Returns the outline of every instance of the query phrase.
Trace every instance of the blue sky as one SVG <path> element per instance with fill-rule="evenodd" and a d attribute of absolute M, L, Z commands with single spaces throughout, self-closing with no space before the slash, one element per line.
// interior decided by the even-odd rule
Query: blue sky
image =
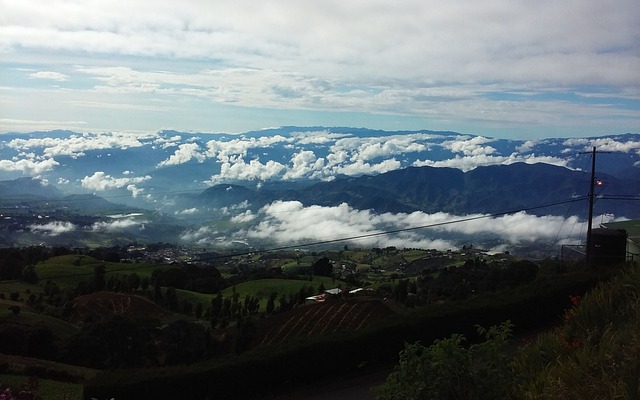
<path fill-rule="evenodd" d="M 66 129 L 88 132 L 114 131 L 153 132 L 163 129 L 187 131 L 236 133 L 283 125 L 355 126 L 389 130 L 448 130 L 497 137 L 525 139 L 588 136 L 640 131 L 640 4 L 637 0 L 497 1 L 354 0 L 350 1 L 189 1 L 0 0 L 0 132 Z"/>

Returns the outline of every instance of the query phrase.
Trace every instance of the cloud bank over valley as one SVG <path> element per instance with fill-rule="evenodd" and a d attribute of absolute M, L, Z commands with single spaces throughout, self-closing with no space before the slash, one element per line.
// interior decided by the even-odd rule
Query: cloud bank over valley
<path fill-rule="evenodd" d="M 152 134 L 119 132 L 99 133 L 60 131 L 4 134 L 0 147 L 0 180 L 35 179 L 43 191 L 55 186 L 58 201 L 64 201 L 63 210 L 85 207 L 76 200 L 62 200 L 64 195 L 97 195 L 110 202 L 147 210 L 143 218 L 102 219 L 85 224 L 53 219 L 28 225 L 32 233 L 53 240 L 84 233 L 151 232 L 161 218 L 171 218 L 176 228 L 161 228 L 182 243 L 201 246 L 225 246 L 255 243 L 278 245 L 327 241 L 344 238 L 356 245 L 382 247 L 390 246 L 447 249 L 474 242 L 494 250 L 544 243 L 554 246 L 577 243 L 584 232 L 584 204 L 573 207 L 572 202 L 586 199 L 591 148 L 602 150 L 597 172 L 608 181 L 602 195 L 639 196 L 635 191 L 640 161 L 640 134 L 625 134 L 588 138 L 549 138 L 538 140 L 509 140 L 451 132 L 413 131 L 392 132 L 354 128 L 322 127 L 278 127 L 235 135 L 163 131 Z M 599 213 L 613 214 L 616 219 L 634 217 L 631 206 L 613 212 L 604 198 Z M 557 202 L 567 206 L 528 212 L 517 210 Z M 390 236 L 384 232 L 401 230 Z"/>

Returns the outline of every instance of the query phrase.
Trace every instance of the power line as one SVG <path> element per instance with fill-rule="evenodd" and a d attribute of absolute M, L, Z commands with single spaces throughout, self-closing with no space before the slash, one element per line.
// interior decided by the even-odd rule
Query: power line
<path fill-rule="evenodd" d="M 260 250 L 254 250 L 201 258 L 197 261 L 206 261 L 236 257 L 258 253 L 259 254 L 305 247 L 310 247 L 335 243 L 345 242 L 380 236 L 431 228 L 453 224 L 473 221 L 482 219 L 493 218 L 509 214 L 529 211 L 567 204 L 585 200 L 588 196 L 581 196 L 565 200 L 528 207 L 488 214 L 479 215 L 417 226 L 369 233 L 338 238 L 289 245 Z M 46 279 L 55 279 L 79 276 L 93 275 L 93 271 L 86 273 L 79 273 L 47 277 Z M 146 264 L 145 266 L 134 266 L 109 272 L 114 273 L 139 269 L 148 268 Z M 6 282 L 19 282 L 19 280 L 5 281 Z"/>

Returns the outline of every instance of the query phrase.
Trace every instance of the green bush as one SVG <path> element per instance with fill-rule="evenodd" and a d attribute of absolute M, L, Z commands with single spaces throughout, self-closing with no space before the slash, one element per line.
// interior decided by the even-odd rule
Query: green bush
<path fill-rule="evenodd" d="M 525 347 L 515 359 L 514 366 L 520 398 L 527 399 L 636 399 L 640 398 L 640 306 L 640 268 L 636 265 L 628 271 L 608 283 L 601 284 L 581 298 L 572 295 L 573 306 L 566 311 L 564 324 L 553 331 L 542 334 L 533 345 Z"/>
<path fill-rule="evenodd" d="M 513 327 L 508 321 L 503 324 L 486 329 L 478 328 L 478 333 L 486 339 L 480 343 L 465 346 L 466 339 L 463 335 L 455 334 L 447 339 L 437 341 L 428 348 L 419 343 L 405 345 L 405 349 L 401 352 L 399 363 L 384 384 L 374 389 L 379 400 L 400 400 L 444 399 L 459 400 L 468 399 L 489 400 L 509 398 L 512 376 L 510 368 L 510 357 L 505 349 Z"/>

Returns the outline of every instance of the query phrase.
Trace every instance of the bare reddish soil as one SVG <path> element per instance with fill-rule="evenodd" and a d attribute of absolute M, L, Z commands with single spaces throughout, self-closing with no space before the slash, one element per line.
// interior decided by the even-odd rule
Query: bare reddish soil
<path fill-rule="evenodd" d="M 394 314 L 381 300 L 362 300 L 350 299 L 348 300 L 335 300 L 322 303 L 304 305 L 287 312 L 269 317 L 262 321 L 257 333 L 256 344 L 260 346 L 276 343 L 294 337 L 303 337 L 349 331 L 357 331 L 364 328 L 372 323 Z"/>
<path fill-rule="evenodd" d="M 104 292 L 98 292 L 87 295 L 77 297 L 74 302 L 73 311 L 69 319 L 70 323 L 77 323 L 86 321 L 89 319 L 95 321 L 102 321 L 116 315 L 134 319 L 146 318 L 161 319 L 171 314 L 144 297 L 129 294 L 125 294 Z"/>

